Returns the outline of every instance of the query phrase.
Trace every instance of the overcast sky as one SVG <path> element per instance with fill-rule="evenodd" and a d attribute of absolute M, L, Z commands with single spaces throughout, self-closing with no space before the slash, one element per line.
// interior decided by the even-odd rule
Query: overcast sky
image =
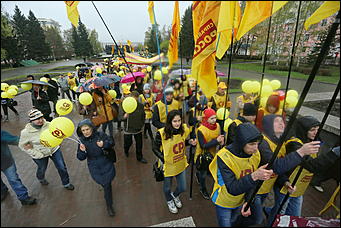
<path fill-rule="evenodd" d="M 128 39 L 134 42 L 143 42 L 146 30 L 150 26 L 149 15 L 147 10 L 148 6 L 148 1 L 93 1 L 101 14 L 109 29 L 117 42 L 121 41 L 124 42 Z M 17 5 L 22 13 L 27 17 L 30 9 L 37 18 L 48 18 L 57 21 L 61 26 L 61 30 L 65 30 L 71 28 L 71 22 L 67 19 L 66 8 L 64 1 L 1 1 L 2 9 L 7 12 L 12 16 L 14 12 L 15 5 Z M 80 1 L 78 8 L 81 20 L 88 29 L 95 29 L 98 33 L 100 42 L 113 42 L 103 23 L 91 2 L 92 1 Z M 154 1 L 154 9 L 157 23 L 160 24 L 161 28 L 165 25 L 171 25 L 173 15 L 174 1 Z M 192 1 L 179 1 L 180 19 L 182 17 L 186 9 L 191 5 Z"/>

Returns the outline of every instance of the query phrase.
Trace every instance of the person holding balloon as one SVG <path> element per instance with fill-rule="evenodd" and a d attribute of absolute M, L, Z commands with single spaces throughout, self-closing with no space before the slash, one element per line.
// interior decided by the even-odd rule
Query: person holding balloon
<path fill-rule="evenodd" d="M 45 178 L 45 174 L 47 169 L 49 158 L 53 161 L 56 168 L 57 169 L 63 185 L 65 189 L 70 190 L 74 190 L 74 186 L 70 182 L 69 175 L 65 163 L 62 152 L 59 145 L 62 140 L 59 141 L 56 137 L 50 137 L 47 141 L 43 140 L 49 133 L 50 122 L 46 121 L 42 112 L 37 109 L 33 109 L 29 111 L 28 116 L 30 121 L 21 132 L 20 137 L 19 144 L 19 148 L 28 154 L 33 160 L 37 166 L 36 176 L 39 181 L 42 185 L 48 185 L 49 183 Z M 66 124 L 65 120 L 63 124 L 67 125 Z M 54 143 L 57 141 L 58 143 Z"/>
<path fill-rule="evenodd" d="M 130 90 L 131 92 L 136 90 L 136 92 L 137 90 L 139 94 L 143 94 L 143 86 L 144 86 L 143 82 L 143 78 L 139 76 L 137 76 L 135 82 L 131 84 Z"/>
<path fill-rule="evenodd" d="M 8 121 L 8 108 L 9 108 L 14 112 L 16 116 L 19 116 L 19 114 L 17 110 L 15 108 L 13 104 L 14 104 L 14 100 L 11 97 L 17 94 L 17 90 L 16 90 L 14 85 L 10 86 L 6 83 L 1 83 L 1 104 L 4 114 L 4 121 Z M 1 117 L 2 119 L 2 114 Z"/>
<path fill-rule="evenodd" d="M 104 197 L 106 202 L 107 210 L 109 216 L 114 216 L 115 212 L 113 208 L 112 186 L 112 182 L 116 174 L 114 162 L 105 156 L 104 149 L 111 149 L 115 144 L 112 138 L 108 137 L 104 132 L 97 132 L 91 121 L 88 119 L 86 119 L 81 121 L 78 125 L 77 130 L 77 134 L 79 138 L 80 142 L 77 151 L 77 158 L 81 161 L 87 159 L 87 163 L 90 174 L 94 181 L 102 186 L 104 190 Z"/>
<path fill-rule="evenodd" d="M 152 112 L 152 108 L 155 103 L 155 98 L 152 92 L 151 91 L 150 85 L 148 83 L 144 85 L 143 89 L 144 93 L 139 95 L 139 102 L 143 104 L 144 105 L 145 117 L 144 136 L 147 140 L 147 130 L 151 140 L 153 141 L 154 137 L 153 138 L 153 133 L 151 127 Z"/>

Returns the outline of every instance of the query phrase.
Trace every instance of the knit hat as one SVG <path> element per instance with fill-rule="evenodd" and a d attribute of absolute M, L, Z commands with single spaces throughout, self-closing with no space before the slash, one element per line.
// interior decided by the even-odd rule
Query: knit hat
<path fill-rule="evenodd" d="M 227 89 L 227 87 L 225 83 L 226 82 L 221 82 L 218 84 L 218 88 Z"/>
<path fill-rule="evenodd" d="M 38 119 L 42 117 L 43 117 L 43 116 L 42 112 L 37 109 L 34 109 L 30 110 L 28 114 L 30 122 L 31 121 L 33 121 Z"/>
<path fill-rule="evenodd" d="M 150 89 L 150 84 L 146 83 L 145 85 L 144 83 L 143 90 L 150 90 L 151 88 Z"/>
<path fill-rule="evenodd" d="M 174 92 L 174 89 L 171 87 L 167 87 L 164 91 L 164 92 L 166 95 Z"/>
<path fill-rule="evenodd" d="M 243 109 L 243 116 L 255 116 L 257 114 L 257 110 L 255 105 L 251 103 L 245 103 Z"/>

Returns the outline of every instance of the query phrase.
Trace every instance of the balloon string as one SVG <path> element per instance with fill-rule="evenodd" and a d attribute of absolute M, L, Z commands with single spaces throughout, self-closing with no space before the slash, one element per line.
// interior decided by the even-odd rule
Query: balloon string
<path fill-rule="evenodd" d="M 72 138 L 65 138 L 75 142 L 79 144 L 82 144 L 80 142 Z"/>

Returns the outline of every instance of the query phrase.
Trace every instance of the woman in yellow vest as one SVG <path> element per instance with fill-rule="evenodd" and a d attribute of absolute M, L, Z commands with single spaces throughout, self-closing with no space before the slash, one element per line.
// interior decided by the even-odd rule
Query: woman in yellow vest
<path fill-rule="evenodd" d="M 211 100 L 212 104 L 211 108 L 215 110 L 216 112 L 219 108 L 224 107 L 230 109 L 232 105 L 231 101 L 230 101 L 228 96 L 227 98 L 227 103 L 225 104 L 226 97 L 226 93 L 227 87 L 225 83 L 226 82 L 220 82 L 218 85 L 218 89 L 216 93 L 212 96 Z"/>
<path fill-rule="evenodd" d="M 248 194 L 250 194 L 256 185 L 257 180 L 269 180 L 274 171 L 277 175 L 281 175 L 299 164 L 302 160 L 303 156 L 312 153 L 318 153 L 315 145 L 310 151 L 311 144 L 304 146 L 297 151 L 289 154 L 283 158 L 275 159 L 272 167 L 273 169 L 267 170 L 266 168 L 273 154 L 273 153 L 263 150 L 261 154 L 257 148 L 263 137 L 257 128 L 251 123 L 241 123 L 236 129 L 236 137 L 234 142 L 220 150 L 214 158 L 209 167 L 210 171 L 215 182 L 211 196 L 212 201 L 215 205 L 219 225 L 229 227 L 235 223 L 238 215 L 241 211 L 242 216 L 249 216 L 252 212 L 249 208 L 246 212 L 242 211 L 246 204 L 244 201 Z"/>
<path fill-rule="evenodd" d="M 217 145 L 224 145 L 224 136 L 220 134 L 220 127 L 218 123 L 217 125 L 216 118 L 216 112 L 210 108 L 206 108 L 203 113 L 203 120 L 201 125 L 198 129 L 197 133 L 197 137 L 199 144 L 196 148 L 196 152 L 194 158 L 195 163 L 197 168 L 196 175 L 197 181 L 200 185 L 200 192 L 205 199 L 209 200 L 210 198 L 206 188 L 206 178 L 209 164 L 207 164 L 203 161 L 200 160 L 200 155 L 204 153 L 205 151 L 211 154 L 213 159 L 217 152 Z"/>
<path fill-rule="evenodd" d="M 178 213 L 178 208 L 182 208 L 182 204 L 179 197 L 181 193 L 186 190 L 186 173 L 185 171 L 188 165 L 187 161 L 186 152 L 186 139 L 190 134 L 190 130 L 186 124 L 182 124 L 181 113 L 179 110 L 173 110 L 168 113 L 167 117 L 167 121 L 165 127 L 158 130 L 156 134 L 152 149 L 155 155 L 160 159 L 163 164 L 164 178 L 164 182 L 163 189 L 167 203 L 167 205 L 171 213 Z M 174 176 L 176 178 L 177 186 L 175 191 L 171 193 L 172 184 L 172 180 Z M 196 139 L 191 139 L 187 142 L 195 147 L 196 144 Z"/>
<path fill-rule="evenodd" d="M 237 116 L 241 115 L 243 112 L 244 104 L 249 103 L 255 104 L 255 99 L 256 101 L 257 96 L 255 96 L 251 93 L 243 93 L 243 94 L 237 97 L 236 99 L 237 109 L 236 108 L 237 112 Z"/>
<path fill-rule="evenodd" d="M 301 216 L 302 205 L 303 201 L 303 196 L 315 172 L 324 172 L 332 163 L 341 156 L 332 150 L 318 156 L 316 153 L 312 154 L 306 159 L 304 159 L 300 165 L 291 170 L 287 175 L 291 183 L 293 181 L 301 165 L 304 167 L 304 168 L 297 181 L 296 186 L 296 191 L 290 195 L 280 214 L 283 214 L 293 216 Z M 303 148 L 306 145 L 313 144 L 317 144 L 316 148 L 319 148 L 320 141 L 313 141 L 319 128 L 320 122 L 315 118 L 311 116 L 305 116 L 297 119 L 295 130 L 295 134 L 296 138 L 291 139 L 286 143 L 287 153 L 286 157 L 293 153 L 290 152 Z M 284 198 L 287 193 L 287 189 L 281 183 L 276 183 L 274 188 L 275 198 L 275 204 L 270 213 L 268 219 L 268 224 L 272 223 L 281 204 Z"/>
<path fill-rule="evenodd" d="M 152 113 L 152 108 L 155 102 L 155 99 L 153 94 L 151 91 L 150 85 L 148 83 L 144 85 L 143 90 L 143 94 L 140 94 L 139 98 L 139 102 L 143 104 L 144 104 L 145 117 L 144 136 L 147 140 L 147 130 L 151 140 L 153 141 L 154 138 L 153 135 L 151 127 Z"/>
<path fill-rule="evenodd" d="M 77 98 L 77 94 L 74 89 L 77 87 L 79 83 L 77 79 L 74 74 L 73 74 L 69 72 L 68 75 L 68 84 L 72 94 L 73 101 L 75 102 Z"/>

